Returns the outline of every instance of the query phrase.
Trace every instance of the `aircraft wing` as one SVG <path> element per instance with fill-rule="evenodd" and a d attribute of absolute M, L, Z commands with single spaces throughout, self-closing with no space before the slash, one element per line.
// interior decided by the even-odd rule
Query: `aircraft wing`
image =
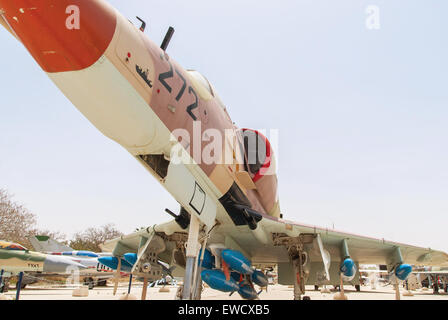
<path fill-rule="evenodd" d="M 140 243 L 139 241 L 140 237 L 145 235 L 149 235 L 153 227 L 148 227 L 148 228 L 137 231 L 128 235 L 121 236 L 121 237 L 106 241 L 106 242 L 100 245 L 102 252 L 113 252 L 119 242 L 126 244 L 127 248 L 128 246 L 130 250 L 129 252 L 137 252 Z"/>
<path fill-rule="evenodd" d="M 279 282 L 285 284 L 291 282 L 291 277 L 286 275 L 293 274 L 288 253 L 288 246 L 295 244 L 297 239 L 301 239 L 307 252 L 312 274 L 310 279 L 318 279 L 317 271 L 327 270 L 328 277 L 334 281 L 338 279 L 338 275 L 342 252 L 341 244 L 345 241 L 351 258 L 358 264 L 393 264 L 398 248 L 401 253 L 403 263 L 414 265 L 434 265 L 441 266 L 448 265 L 448 254 L 440 251 L 394 242 L 313 226 L 295 223 L 290 221 L 263 216 L 256 230 L 251 230 L 246 226 L 236 226 L 230 223 L 224 223 L 216 227 L 210 236 L 210 242 L 216 243 L 218 239 L 227 248 L 239 251 L 251 260 L 253 265 L 264 266 L 279 264 Z M 159 259 L 169 264 L 173 264 L 173 252 L 182 246 L 182 239 L 178 236 L 183 235 L 185 241 L 188 233 L 177 225 L 174 220 L 166 223 L 147 228 L 131 234 L 106 242 L 101 249 L 105 251 L 112 251 L 119 255 L 127 252 L 139 252 L 142 248 L 142 238 L 149 238 L 159 235 L 165 242 L 164 251 L 159 254 Z"/>
<path fill-rule="evenodd" d="M 277 262 L 284 261 L 279 254 L 273 254 L 275 251 L 275 240 L 268 239 L 276 236 L 285 239 L 298 237 L 300 234 L 320 237 L 324 248 L 329 252 L 332 259 L 340 260 L 341 250 L 341 242 L 345 239 L 348 245 L 349 252 L 352 259 L 360 264 L 387 264 L 396 248 L 400 249 L 404 262 L 410 264 L 433 265 L 441 266 L 448 265 L 448 254 L 440 251 L 434 250 L 430 248 L 424 248 L 406 244 L 379 239 L 313 226 L 302 224 L 280 219 L 265 217 L 259 224 L 259 225 L 267 239 L 266 244 L 260 246 L 260 242 L 251 240 L 250 233 L 238 231 L 231 233 L 234 240 L 244 247 L 256 261 L 269 260 L 268 256 L 272 256 L 271 259 L 276 258 Z M 316 258 L 316 255 L 321 255 L 315 247 L 311 251 L 311 259 Z"/>

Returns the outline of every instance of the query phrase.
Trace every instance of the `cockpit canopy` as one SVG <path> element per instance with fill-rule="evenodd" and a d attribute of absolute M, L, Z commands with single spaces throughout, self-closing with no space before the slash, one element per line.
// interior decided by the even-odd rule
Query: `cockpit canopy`
<path fill-rule="evenodd" d="M 204 76 L 199 72 L 195 70 L 187 70 L 188 74 L 194 79 L 196 83 L 206 90 L 211 96 L 212 97 L 216 99 L 216 100 L 223 109 L 226 110 L 226 108 L 222 101 L 216 92 L 214 88 L 205 76 Z"/>
<path fill-rule="evenodd" d="M 214 96 L 214 93 L 210 83 L 209 82 L 207 78 L 197 71 L 195 70 L 188 70 L 188 73 L 200 84 L 213 96 Z"/>

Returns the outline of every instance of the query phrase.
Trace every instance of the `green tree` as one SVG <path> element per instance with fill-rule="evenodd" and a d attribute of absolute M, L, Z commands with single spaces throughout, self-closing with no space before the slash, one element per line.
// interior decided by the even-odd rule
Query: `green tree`
<path fill-rule="evenodd" d="M 39 230 L 37 227 L 37 223 L 36 216 L 22 205 L 14 201 L 12 196 L 5 189 L 0 189 L 0 240 L 18 243 L 32 250 L 31 244 L 28 239 L 30 237 L 34 235 L 46 235 L 58 241 L 64 241 L 66 236 L 59 232 L 55 232 L 48 230 Z"/>
<path fill-rule="evenodd" d="M 70 241 L 70 247 L 76 250 L 87 250 L 95 252 L 100 252 L 101 250 L 100 245 L 107 241 L 119 237 L 124 234 L 117 229 L 116 229 L 113 224 L 107 224 L 97 228 L 91 227 L 84 231 L 75 234 L 74 239 Z"/>

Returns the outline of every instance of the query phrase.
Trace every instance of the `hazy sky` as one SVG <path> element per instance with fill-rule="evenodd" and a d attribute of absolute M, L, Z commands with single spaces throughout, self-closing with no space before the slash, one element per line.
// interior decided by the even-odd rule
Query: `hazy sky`
<path fill-rule="evenodd" d="M 448 251 L 446 232 L 448 225 L 448 61 L 448 48 L 446 40 L 448 3 L 434 0 L 355 1 L 309 0 L 248 1 L 110 0 L 112 4 L 137 25 L 136 14 L 148 21 L 147 35 L 159 44 L 168 26 L 175 26 L 176 32 L 167 52 L 185 67 L 196 69 L 208 77 L 227 106 L 234 121 L 241 127 L 279 129 L 278 168 L 281 209 L 287 219 L 336 229 Z M 114 222 L 124 233 L 132 232 L 135 228 L 165 222 L 170 217 L 162 211 L 167 207 L 177 212 L 178 205 L 150 174 L 120 146 L 97 131 L 58 90 L 20 44 L 2 29 L 0 33 L 0 188 L 5 188 L 37 216 L 41 227 L 61 231 L 69 236 L 88 227 Z M 371 4 L 380 9 L 380 30 L 366 29 L 366 9 Z"/>

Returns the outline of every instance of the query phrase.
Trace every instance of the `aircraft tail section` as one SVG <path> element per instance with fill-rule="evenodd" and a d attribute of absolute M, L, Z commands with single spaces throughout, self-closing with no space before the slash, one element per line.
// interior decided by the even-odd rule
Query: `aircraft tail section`
<path fill-rule="evenodd" d="M 47 236 L 41 236 L 37 235 L 29 238 L 30 241 L 34 249 L 35 250 L 39 252 L 56 252 L 73 251 L 73 249 L 68 246 L 65 245 L 60 243 L 53 239 Z"/>

